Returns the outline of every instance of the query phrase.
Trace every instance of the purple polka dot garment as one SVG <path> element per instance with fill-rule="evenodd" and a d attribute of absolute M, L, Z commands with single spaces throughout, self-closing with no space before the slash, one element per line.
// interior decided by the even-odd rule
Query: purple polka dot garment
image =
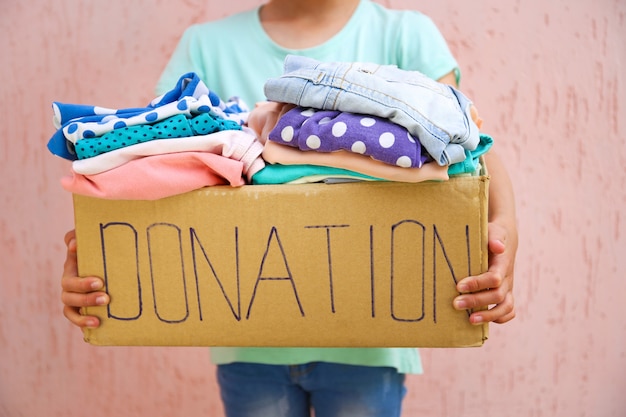
<path fill-rule="evenodd" d="M 331 152 L 339 150 L 348 151 L 369 156 L 374 159 L 392 165 L 409 168 L 420 168 L 427 160 L 427 155 L 423 153 L 420 143 L 403 127 L 383 118 L 378 117 L 331 110 L 320 110 L 302 107 L 296 107 L 283 115 L 268 136 L 269 140 L 306 151 Z"/>

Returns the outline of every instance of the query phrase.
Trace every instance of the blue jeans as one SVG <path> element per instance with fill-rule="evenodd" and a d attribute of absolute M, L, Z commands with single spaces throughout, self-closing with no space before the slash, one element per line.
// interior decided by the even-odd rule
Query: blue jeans
<path fill-rule="evenodd" d="M 265 95 L 270 100 L 290 103 L 311 108 L 366 114 L 387 118 L 404 127 L 418 140 L 436 162 L 443 166 L 461 162 L 465 159 L 465 150 L 474 150 L 479 142 L 479 129 L 472 120 L 470 111 L 471 101 L 459 91 L 448 85 L 437 82 L 416 71 L 402 70 L 395 66 L 366 63 L 323 63 L 307 57 L 288 55 L 285 60 L 282 77 L 269 79 L 264 86 Z"/>
<path fill-rule="evenodd" d="M 394 368 L 359 366 L 320 362 L 292 366 L 243 363 L 218 365 L 217 373 L 221 394 L 227 417 L 309 417 L 313 409 L 316 417 L 399 417 L 401 412 L 401 403 L 406 391 L 404 384 L 404 374 L 399 374 Z"/>

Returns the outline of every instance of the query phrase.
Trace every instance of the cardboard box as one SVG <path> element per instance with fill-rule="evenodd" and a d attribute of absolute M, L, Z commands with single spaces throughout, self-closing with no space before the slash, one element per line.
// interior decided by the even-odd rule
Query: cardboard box
<path fill-rule="evenodd" d="M 477 274 L 487 269 L 487 205 L 488 175 L 453 178 L 446 182 L 407 183 L 369 182 L 334 184 L 266 185 L 237 187 L 217 186 L 155 201 L 112 201 L 74 195 L 74 202 L 80 276 L 103 276 L 112 301 L 109 306 L 89 308 L 87 313 L 99 316 L 103 322 L 99 329 L 84 331 L 85 340 L 95 345 L 246 346 L 334 346 L 457 347 L 482 345 L 488 334 L 488 325 L 469 325 L 467 312 L 452 309 L 456 282 L 469 274 Z"/>

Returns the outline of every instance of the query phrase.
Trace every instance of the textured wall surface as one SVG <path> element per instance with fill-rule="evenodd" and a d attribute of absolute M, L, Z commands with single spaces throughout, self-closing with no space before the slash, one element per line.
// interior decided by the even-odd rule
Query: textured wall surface
<path fill-rule="evenodd" d="M 626 291 L 626 58 L 626 3 L 622 0 L 501 0 L 450 1 L 389 0 L 381 2 L 391 7 L 419 9 L 433 17 L 448 40 L 463 69 L 462 89 L 476 102 L 485 120 L 484 130 L 494 136 L 514 182 L 518 206 L 520 237 L 516 278 L 517 319 L 508 324 L 491 326 L 491 338 L 483 348 L 463 350 L 423 350 L 426 375 L 409 377 L 405 416 L 618 417 L 626 416 L 626 321 L 623 314 Z M 59 179 L 70 165 L 48 153 L 44 146 L 52 132 L 50 103 L 55 100 L 115 107 L 143 106 L 152 97 L 153 85 L 183 29 L 190 23 L 213 19 L 261 2 L 257 1 L 222 2 L 217 0 L 151 1 L 3 0 L 0 15 L 0 80 L 0 209 L 0 416 L 94 417 L 115 416 L 219 416 L 223 414 L 207 348 L 94 348 L 82 342 L 80 332 L 62 317 L 59 295 L 64 248 L 62 235 L 72 227 L 71 197 L 60 188 Z"/>

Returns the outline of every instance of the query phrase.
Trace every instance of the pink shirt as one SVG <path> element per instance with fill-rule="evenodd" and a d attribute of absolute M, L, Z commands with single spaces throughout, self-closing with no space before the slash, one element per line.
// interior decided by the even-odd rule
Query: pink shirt
<path fill-rule="evenodd" d="M 72 193 L 107 199 L 154 200 L 195 190 L 206 186 L 223 185 L 239 186 L 244 185 L 243 172 L 243 163 L 223 156 L 205 152 L 179 152 L 167 154 L 161 154 L 132 160 L 113 169 L 95 175 L 83 175 L 75 172 L 61 179 L 61 183 L 64 189 Z"/>

